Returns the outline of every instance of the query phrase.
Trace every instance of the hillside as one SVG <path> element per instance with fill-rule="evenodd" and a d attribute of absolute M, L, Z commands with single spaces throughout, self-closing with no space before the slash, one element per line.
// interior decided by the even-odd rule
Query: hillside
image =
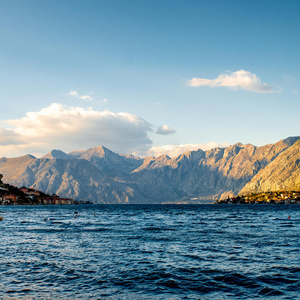
<path fill-rule="evenodd" d="M 240 192 L 240 194 L 260 193 L 264 192 L 286 190 L 300 190 L 300 141 L 297 142 L 281 154 L 272 162 L 263 169 L 256 175 L 252 179 Z"/>

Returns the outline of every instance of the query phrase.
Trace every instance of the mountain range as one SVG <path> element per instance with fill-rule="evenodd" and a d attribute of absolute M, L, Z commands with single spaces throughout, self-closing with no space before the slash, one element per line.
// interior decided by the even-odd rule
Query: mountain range
<path fill-rule="evenodd" d="M 300 137 L 290 137 L 276 143 L 259 147 L 249 144 L 244 145 L 240 143 L 224 148 L 215 148 L 207 151 L 199 150 L 186 152 L 174 158 L 164 155 L 157 157 L 151 157 L 141 158 L 130 155 L 117 154 L 102 146 L 68 153 L 58 150 L 54 150 L 39 159 L 31 155 L 14 158 L 0 158 L 0 171 L 4 176 L 3 180 L 13 185 L 31 187 L 49 194 L 56 194 L 62 197 L 68 197 L 77 200 L 87 200 L 96 203 L 129 203 L 133 204 L 144 203 L 201 203 L 236 195 L 266 191 L 284 190 L 300 190 Z"/>

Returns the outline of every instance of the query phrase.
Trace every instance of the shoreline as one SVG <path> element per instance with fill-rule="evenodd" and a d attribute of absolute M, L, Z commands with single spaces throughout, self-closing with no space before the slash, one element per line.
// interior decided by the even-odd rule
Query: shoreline
<path fill-rule="evenodd" d="M 260 204 L 264 204 L 271 205 L 269 204 L 282 205 L 295 205 L 300 204 L 300 191 L 290 191 L 282 190 L 280 191 L 274 191 L 268 192 L 254 193 L 246 195 L 241 195 L 243 196 L 238 195 L 234 197 L 229 197 L 226 199 L 219 199 L 214 202 L 214 204 L 241 204 L 245 205 Z"/>

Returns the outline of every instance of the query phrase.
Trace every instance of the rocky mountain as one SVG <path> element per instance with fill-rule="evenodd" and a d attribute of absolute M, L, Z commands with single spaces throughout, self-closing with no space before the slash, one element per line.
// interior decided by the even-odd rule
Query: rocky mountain
<path fill-rule="evenodd" d="M 102 146 L 99 146 L 85 150 L 73 151 L 68 154 L 71 158 L 84 159 L 90 162 L 103 171 L 113 176 L 120 176 L 120 173 L 124 173 L 128 174 L 140 166 L 144 161 L 140 158 L 129 155 L 118 154 Z"/>
<path fill-rule="evenodd" d="M 186 152 L 177 157 L 172 159 L 166 156 L 161 156 L 157 158 L 151 158 L 145 159 L 143 165 L 134 171 L 140 173 L 145 172 L 159 176 L 166 183 L 176 192 L 179 198 L 189 197 L 201 200 L 219 198 L 236 195 L 257 173 L 275 159 L 281 153 L 287 149 L 297 141 L 299 137 L 282 140 L 277 143 L 258 147 L 249 144 L 245 145 L 240 143 L 224 148 L 216 148 L 205 152 L 201 150 Z"/>
<path fill-rule="evenodd" d="M 34 156 L 30 155 L 27 155 L 16 158 L 6 158 L 4 157 L 0 159 L 0 168 L 1 172 L 0 173 L 4 175 L 5 178 L 4 181 L 12 185 L 16 186 L 23 185 L 23 182 L 27 182 L 29 188 L 29 186 L 34 183 L 34 174 L 30 168 L 29 165 L 30 165 L 35 162 L 36 158 Z"/>
<path fill-rule="evenodd" d="M 64 152 L 63 151 L 54 149 L 55 150 L 53 150 L 44 156 L 43 157 L 43 158 L 52 159 L 69 159 L 73 158 Z"/>
<path fill-rule="evenodd" d="M 266 176 L 274 175 L 274 180 L 279 178 L 292 186 L 294 176 L 298 178 L 296 165 L 299 163 L 296 153 L 299 137 L 292 137 L 273 144 L 258 147 L 248 144 L 244 145 L 240 143 L 224 148 L 217 148 L 206 151 L 188 151 L 174 158 L 163 155 L 159 157 L 138 158 L 133 156 L 117 154 L 102 146 L 80 151 L 73 151 L 67 154 L 59 150 L 53 150 L 40 159 L 29 155 L 17 158 L 0 158 L 0 171 L 4 176 L 4 181 L 17 186 L 25 186 L 34 188 L 50 194 L 55 193 L 62 197 L 69 197 L 75 199 L 89 200 L 95 203 L 142 203 L 189 202 L 198 202 L 236 195 L 245 187 L 246 191 L 260 185 L 262 189 L 275 188 L 271 183 L 262 185 L 265 181 Z M 276 170 L 280 170 L 281 163 L 283 168 L 289 161 L 293 165 L 283 178 Z M 252 184 L 250 189 L 247 184 Z M 254 181 L 258 180 L 259 184 Z"/>
<path fill-rule="evenodd" d="M 291 191 L 300 191 L 300 141 L 298 141 L 282 153 L 273 161 L 252 178 L 252 180 L 248 183 L 245 186 L 240 192 L 241 195 L 245 194 L 284 190 Z"/>
<path fill-rule="evenodd" d="M 0 159 L 0 169 L 3 175 L 5 181 L 17 186 L 22 186 L 31 187 L 49 194 L 56 194 L 62 197 L 67 197 L 75 199 L 82 199 L 92 201 L 96 203 L 130 203 L 135 203 L 135 198 L 142 202 L 149 202 L 144 197 L 125 183 L 114 180 L 104 173 L 98 168 L 88 161 L 83 159 L 50 159 L 46 158 L 38 159 L 32 156 L 27 155 L 19 158 L 4 158 Z"/>

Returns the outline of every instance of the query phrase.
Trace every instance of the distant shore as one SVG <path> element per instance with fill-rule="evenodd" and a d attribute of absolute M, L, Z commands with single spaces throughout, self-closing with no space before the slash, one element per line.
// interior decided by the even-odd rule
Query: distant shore
<path fill-rule="evenodd" d="M 264 192 L 255 194 L 255 193 L 247 195 L 237 196 L 225 199 L 216 200 L 213 204 L 300 204 L 300 192 L 298 191 L 276 191 L 272 192 Z"/>
<path fill-rule="evenodd" d="M 0 205 L 62 205 L 85 204 L 94 204 L 89 201 L 78 200 L 74 200 L 71 198 L 62 198 L 55 194 L 49 195 L 40 191 L 36 190 L 32 188 L 23 187 L 19 188 L 9 184 L 3 183 L 1 180 L 2 178 L 0 173 Z"/>

